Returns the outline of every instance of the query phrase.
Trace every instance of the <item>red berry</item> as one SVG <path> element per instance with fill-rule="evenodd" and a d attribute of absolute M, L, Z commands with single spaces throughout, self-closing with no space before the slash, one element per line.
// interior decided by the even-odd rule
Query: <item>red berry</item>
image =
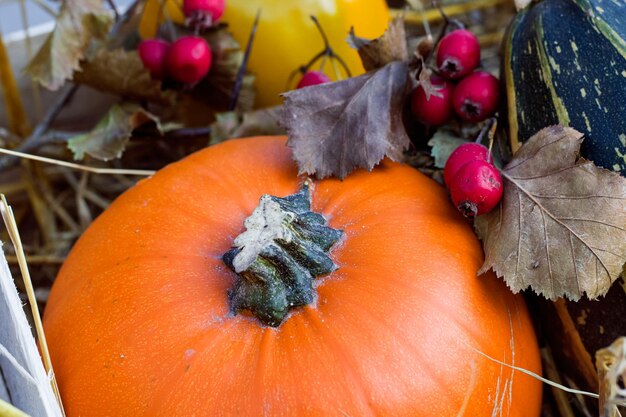
<path fill-rule="evenodd" d="M 454 88 L 452 84 L 437 76 L 432 75 L 430 79 L 432 85 L 439 89 L 428 98 L 424 89 L 420 84 L 415 90 L 414 88 L 411 99 L 411 110 L 416 119 L 426 126 L 440 126 L 448 122 L 451 118 L 453 114 L 452 100 L 451 99 Z"/>
<path fill-rule="evenodd" d="M 180 38 L 172 44 L 168 52 L 166 61 L 169 76 L 180 82 L 187 83 L 193 83 L 202 79 L 209 71 L 212 59 L 211 50 L 208 44 L 203 38 L 194 36 L 186 36 Z"/>
<path fill-rule="evenodd" d="M 496 110 L 498 105 L 499 93 L 498 80 L 492 75 L 483 71 L 477 71 L 460 81 L 456 87 L 452 97 L 454 108 L 458 115 L 463 119 L 470 122 L 478 122 L 484 120 L 492 115 Z"/>
<path fill-rule="evenodd" d="M 208 16 L 211 22 L 217 22 L 222 16 L 225 9 L 225 0 L 183 0 L 183 12 L 185 16 L 195 19 L 199 16 Z"/>
<path fill-rule="evenodd" d="M 139 56 L 142 61 L 144 66 L 151 74 L 154 79 L 162 79 L 165 73 L 166 65 L 166 55 L 170 46 L 168 42 L 160 39 L 147 39 L 142 41 L 141 42 L 137 49 Z"/>
<path fill-rule="evenodd" d="M 444 170 L 444 181 L 448 188 L 451 184 L 453 178 L 461 167 L 470 162 L 478 160 L 485 161 L 489 163 L 493 163 L 493 158 L 488 148 L 480 144 L 472 142 L 468 142 L 459 146 L 451 153 L 446 162 Z"/>
<path fill-rule="evenodd" d="M 306 71 L 298 83 L 297 86 L 298 89 L 301 88 L 331 82 L 330 78 L 324 73 L 320 71 Z"/>
<path fill-rule="evenodd" d="M 450 185 L 450 191 L 452 200 L 455 205 L 464 216 L 470 218 L 489 212 L 498 204 L 502 196 L 503 189 L 501 177 L 499 171 L 491 164 L 483 160 L 477 160 L 464 164 L 457 172 Z"/>
<path fill-rule="evenodd" d="M 473 33 L 464 29 L 458 29 L 449 33 L 442 38 L 438 46 L 436 57 L 436 61 L 441 75 L 448 79 L 458 79 L 463 77 L 472 72 L 478 66 L 480 59 L 480 47 L 477 39 Z"/>

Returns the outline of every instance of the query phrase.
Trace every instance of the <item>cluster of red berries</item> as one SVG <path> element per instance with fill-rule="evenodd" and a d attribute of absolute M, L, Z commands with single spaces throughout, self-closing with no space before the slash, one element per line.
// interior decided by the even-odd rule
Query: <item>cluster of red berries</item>
<path fill-rule="evenodd" d="M 488 148 L 478 143 L 465 143 L 456 148 L 447 160 L 444 170 L 444 181 L 450 192 L 453 203 L 465 217 L 471 218 L 491 211 L 498 203 L 502 197 L 503 189 L 501 176 L 498 170 L 493 164 L 493 158 Z"/>
<path fill-rule="evenodd" d="M 480 47 L 477 39 L 473 33 L 465 29 L 457 29 L 446 34 L 438 44 L 436 52 L 436 75 L 430 75 L 430 82 L 436 91 L 429 95 L 421 84 L 414 91 L 411 98 L 411 109 L 416 119 L 426 126 L 437 127 L 448 123 L 456 113 L 462 120 L 472 123 L 483 121 L 494 114 L 497 109 L 499 96 L 498 80 L 488 72 L 476 70 L 480 62 Z M 457 148 L 449 157 L 444 168 L 444 181 L 450 192 L 452 201 L 462 214 L 469 218 L 489 212 L 496 206 L 502 197 L 503 189 L 501 175 L 494 165 L 490 149 L 478 143 L 465 143 Z"/>
<path fill-rule="evenodd" d="M 437 90 L 436 94 L 427 94 L 421 85 L 414 90 L 411 100 L 411 109 L 417 120 L 425 125 L 435 127 L 443 125 L 450 121 L 453 116 L 454 112 L 463 120 L 474 123 L 483 121 L 495 113 L 498 103 L 498 80 L 490 74 L 484 71 L 473 71 L 478 67 L 480 60 L 480 47 L 477 39 L 473 33 L 465 29 L 457 29 L 445 35 L 439 43 L 436 53 L 437 75 L 431 75 L 430 82 Z"/>
<path fill-rule="evenodd" d="M 207 75 L 211 67 L 212 59 L 212 52 L 210 46 L 204 38 L 197 36 L 184 36 L 171 43 L 161 39 L 145 39 L 138 45 L 138 53 L 145 67 L 154 79 L 160 80 L 167 77 L 181 83 L 190 84 L 198 82 Z M 183 0 L 183 11 L 189 24 L 196 28 L 205 28 L 219 20 L 224 12 L 225 4 L 224 0 Z"/>

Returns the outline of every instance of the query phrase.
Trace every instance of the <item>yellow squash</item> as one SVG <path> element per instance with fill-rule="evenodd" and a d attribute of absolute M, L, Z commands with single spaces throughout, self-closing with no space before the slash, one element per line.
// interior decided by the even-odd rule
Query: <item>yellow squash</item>
<path fill-rule="evenodd" d="M 332 48 L 346 63 L 353 75 L 358 75 L 364 72 L 357 53 L 349 47 L 346 41 L 349 30 L 353 25 L 358 36 L 369 38 L 373 38 L 383 34 L 390 16 L 385 0 L 226 0 L 226 9 L 222 21 L 227 22 L 236 40 L 245 48 L 257 11 L 261 8 L 261 16 L 248 66 L 249 70 L 256 74 L 257 107 L 265 107 L 281 103 L 280 93 L 294 87 L 298 79 L 288 85 L 289 75 L 299 67 L 305 64 L 324 48 L 323 40 L 310 17 L 312 15 L 316 16 L 329 39 Z M 154 37 L 156 30 L 160 0 L 147 0 L 140 28 L 141 37 Z M 163 14 L 168 16 L 177 23 L 184 23 L 179 0 L 168 0 Z M 335 70 L 333 63 L 328 60 L 324 63 L 323 71 L 332 79 L 343 78 L 345 74 L 338 62 Z M 319 70 L 319 64 L 312 69 Z"/>

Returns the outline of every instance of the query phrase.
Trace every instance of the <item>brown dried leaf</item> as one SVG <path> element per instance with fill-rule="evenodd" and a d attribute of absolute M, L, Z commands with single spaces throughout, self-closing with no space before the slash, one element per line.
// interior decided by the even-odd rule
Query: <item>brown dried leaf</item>
<path fill-rule="evenodd" d="M 88 85 L 98 90 L 132 99 L 139 100 L 143 99 L 162 104 L 171 105 L 176 101 L 176 95 L 173 91 L 161 91 L 161 83 L 152 79 L 149 72 L 145 68 L 136 51 L 126 51 L 122 49 L 109 50 L 102 48 L 97 51 L 92 59 L 81 64 L 81 70 L 74 73 L 73 82 Z"/>
<path fill-rule="evenodd" d="M 626 382 L 626 337 L 620 337 L 609 346 L 596 352 L 596 367 L 598 371 L 599 384 L 600 388 L 599 396 L 600 410 L 600 417 L 614 417 L 618 416 L 616 406 L 621 406 L 626 407 L 626 389 L 623 384 Z"/>
<path fill-rule="evenodd" d="M 591 300 L 604 295 L 620 274 L 626 258 L 626 180 L 617 173 L 596 167 L 593 163 L 578 157 L 582 134 L 573 129 L 560 126 L 551 126 L 540 131 L 522 146 L 502 172 L 504 191 L 502 201 L 495 210 L 476 219 L 476 228 L 484 244 L 486 258 L 479 274 L 491 268 L 503 278 L 514 293 L 531 286 L 534 291 L 552 299 L 564 296 L 577 301 L 585 293 Z"/>
<path fill-rule="evenodd" d="M 72 138 L 68 142 L 68 148 L 74 153 L 74 159 L 79 160 L 83 159 L 85 154 L 87 154 L 97 159 L 105 161 L 121 157 L 124 151 L 134 129 L 148 122 L 155 122 L 158 130 L 162 130 L 158 117 L 148 112 L 136 104 L 132 103 L 124 103 L 120 105 L 113 105 L 108 112 L 98 123 L 92 131 Z"/>
<path fill-rule="evenodd" d="M 357 37 L 352 27 L 349 33 L 348 42 L 353 48 L 357 50 L 366 71 L 382 68 L 387 64 L 394 61 L 404 61 L 408 60 L 408 54 L 406 42 L 406 36 L 404 24 L 404 19 L 401 17 L 397 17 L 390 23 L 388 28 L 382 36 L 370 41 L 366 39 Z"/>
<path fill-rule="evenodd" d="M 443 86 L 436 86 L 432 84 L 431 79 L 431 71 L 422 63 L 422 68 L 419 74 L 418 81 L 418 85 L 421 86 L 425 93 L 427 100 L 430 100 L 431 96 L 442 98 L 443 96 L 440 91 L 445 87 Z"/>
<path fill-rule="evenodd" d="M 241 114 L 234 112 L 217 113 L 216 120 L 211 126 L 211 145 L 218 143 L 231 138 L 238 138 L 252 136 L 275 135 L 280 135 L 285 133 L 284 129 L 279 125 L 279 121 L 282 107 L 276 106 L 252 111 Z"/>
<path fill-rule="evenodd" d="M 80 68 L 80 62 L 84 57 L 87 49 L 93 39 L 104 39 L 112 22 L 111 15 L 107 12 L 101 0 L 65 0 L 62 5 L 56 23 L 55 28 L 48 37 L 40 49 L 27 66 L 26 71 L 37 81 L 51 90 L 55 90 L 62 86 L 66 79 L 70 79 L 73 73 Z"/>
<path fill-rule="evenodd" d="M 386 156 L 394 160 L 401 160 L 402 151 L 408 147 L 410 142 L 402 123 L 402 107 L 410 85 L 408 81 L 409 72 L 407 63 L 395 61 L 374 72 L 337 82 L 318 85 L 285 93 L 284 111 L 281 118 L 281 123 L 286 129 L 289 136 L 288 144 L 292 149 L 301 173 L 314 174 L 319 178 L 335 175 L 342 179 L 353 170 L 360 167 L 370 170 Z"/>

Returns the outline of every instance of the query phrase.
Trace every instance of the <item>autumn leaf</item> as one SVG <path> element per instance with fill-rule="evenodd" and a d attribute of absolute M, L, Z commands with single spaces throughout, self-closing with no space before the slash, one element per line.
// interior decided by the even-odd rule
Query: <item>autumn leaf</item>
<path fill-rule="evenodd" d="M 156 116 L 148 112 L 135 103 L 124 103 L 120 105 L 113 105 L 92 131 L 72 138 L 68 142 L 68 148 L 74 153 L 74 159 L 79 160 L 83 159 L 85 154 L 87 154 L 97 159 L 105 161 L 121 157 L 134 129 L 146 123 L 151 122 L 156 123 L 158 130 L 162 132 L 164 130 Z"/>
<path fill-rule="evenodd" d="M 101 0 L 66 0 L 62 4 L 55 27 L 37 53 L 26 67 L 26 72 L 47 88 L 55 90 L 62 86 L 66 80 L 71 78 L 74 72 L 80 68 L 80 62 L 84 57 L 91 40 L 96 39 L 103 39 L 107 34 L 112 22 L 112 16 L 105 9 Z"/>
<path fill-rule="evenodd" d="M 88 85 L 93 88 L 130 99 L 139 100 L 143 99 L 162 104 L 173 104 L 176 100 L 176 94 L 172 91 L 162 91 L 160 82 L 153 80 L 143 64 L 136 51 L 126 51 L 122 49 L 109 50 L 105 48 L 100 48 L 91 59 L 82 63 L 81 70 L 74 73 L 73 82 Z"/>
<path fill-rule="evenodd" d="M 468 143 L 468 141 L 459 137 L 452 132 L 446 129 L 440 128 L 434 134 L 427 144 L 432 147 L 431 154 L 435 161 L 435 167 L 440 168 L 444 168 L 447 160 L 452 152 L 460 145 L 464 143 Z"/>
<path fill-rule="evenodd" d="M 216 120 L 211 126 L 211 138 L 210 145 L 215 144 L 231 138 L 236 138 L 252 136 L 275 135 L 285 134 L 284 129 L 279 125 L 280 113 L 283 109 L 279 106 L 277 106 L 246 112 L 242 114 L 234 112 L 217 113 Z"/>
<path fill-rule="evenodd" d="M 370 170 L 386 156 L 394 160 L 400 160 L 404 149 L 408 147 L 410 142 L 402 123 L 402 107 L 410 85 L 408 81 L 409 72 L 407 62 L 394 61 L 377 71 L 333 83 L 328 83 L 283 93 L 285 100 L 281 123 L 286 128 L 289 137 L 288 144 L 292 149 L 301 173 L 314 174 L 320 179 L 332 175 L 343 178 L 353 170 L 360 167 Z"/>
<path fill-rule="evenodd" d="M 626 180 L 617 173 L 596 167 L 592 162 L 578 157 L 583 135 L 573 129 L 560 126 L 551 126 L 540 131 L 524 144 L 502 171 L 504 190 L 502 201 L 492 212 L 476 218 L 476 229 L 484 244 L 486 259 L 479 273 L 483 273 L 491 268 L 503 278 L 514 293 L 529 287 L 550 299 L 566 296 L 576 301 L 586 294 L 591 300 L 604 295 L 620 274 L 626 258 Z"/>
<path fill-rule="evenodd" d="M 394 61 L 408 61 L 408 55 L 403 17 L 397 17 L 389 24 L 388 28 L 382 36 L 373 40 L 369 40 L 356 36 L 353 28 L 350 29 L 348 41 L 352 48 L 357 50 L 366 71 L 382 68 L 387 64 Z"/>
<path fill-rule="evenodd" d="M 444 97 L 441 92 L 445 85 L 436 86 L 432 84 L 431 79 L 431 70 L 426 67 L 422 61 L 422 68 L 419 73 L 418 80 L 418 84 L 424 91 L 427 100 L 430 100 L 431 96 L 434 96 L 440 98 Z"/>

